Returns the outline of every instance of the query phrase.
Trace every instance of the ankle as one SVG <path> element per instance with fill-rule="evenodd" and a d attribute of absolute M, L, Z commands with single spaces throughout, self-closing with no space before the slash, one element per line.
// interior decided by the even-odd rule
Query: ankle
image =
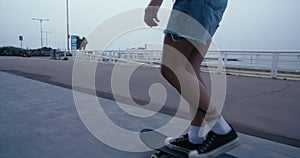
<path fill-rule="evenodd" d="M 201 127 L 190 125 L 190 127 L 188 133 L 188 138 L 191 143 L 196 144 L 202 144 L 204 139 L 203 137 L 199 137 L 199 131 L 202 130 Z"/>
<path fill-rule="evenodd" d="M 229 131 L 230 133 L 232 129 L 229 125 L 224 119 L 221 115 L 217 120 L 216 124 L 213 126 L 212 131 L 217 134 L 221 135 L 225 135 L 229 133 Z"/>

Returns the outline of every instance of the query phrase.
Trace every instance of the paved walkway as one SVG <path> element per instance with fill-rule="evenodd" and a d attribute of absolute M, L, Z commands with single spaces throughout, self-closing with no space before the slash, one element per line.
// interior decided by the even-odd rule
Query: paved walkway
<path fill-rule="evenodd" d="M 2 72 L 0 72 L 0 145 L 0 158 L 49 158 L 58 157 L 69 158 L 80 158 L 84 157 L 89 158 L 103 157 L 107 158 L 116 157 L 130 157 L 134 158 L 147 157 L 154 151 L 142 152 L 129 152 L 118 150 L 103 143 L 94 137 L 87 129 L 82 122 L 76 110 L 74 102 L 73 95 L 71 90 L 29 79 Z M 258 158 L 280 158 L 299 157 L 300 153 L 300 149 L 295 147 L 290 146 L 239 133 L 242 144 L 237 148 L 219 157 L 228 158 L 236 157 L 247 158 L 255 157 Z M 137 131 L 145 125 L 150 126 L 159 126 L 159 122 L 168 119 L 169 115 L 159 114 L 154 117 L 155 121 L 143 120 L 133 124 L 129 123 L 134 120 L 127 115 L 119 111 L 114 101 L 98 98 L 99 102 L 102 102 L 101 106 L 109 111 L 107 114 L 113 122 L 119 126 L 133 131 Z M 103 131 L 113 134 L 117 134 L 116 131 L 110 130 L 109 126 L 103 127 Z M 134 143 L 124 142 L 129 146 L 137 146 Z M 129 106 L 133 109 L 138 107 Z M 120 138 L 116 137 L 115 139 L 122 139 L 121 135 Z"/>
<path fill-rule="evenodd" d="M 282 80 L 263 78 L 236 76 L 227 75 L 227 88 L 225 104 L 223 111 L 225 118 L 241 132 L 278 142 L 300 147 L 300 126 L 298 126 L 300 118 L 300 101 L 299 97 L 300 91 L 300 81 Z M 72 89 L 72 78 L 74 63 L 72 60 L 64 61 L 49 60 L 49 58 L 31 58 L 9 57 L 0 57 L 0 70 L 28 78 L 67 88 Z M 162 77 L 159 72 L 159 69 L 155 68 L 140 67 L 133 72 L 130 80 L 130 90 L 131 96 L 137 102 L 142 105 L 149 102 L 150 98 L 148 92 L 150 86 L 155 83 L 161 83 L 166 89 L 168 94 L 165 106 L 169 108 L 163 112 L 167 113 L 172 110 L 173 106 L 179 103 L 178 94 Z M 105 64 L 99 63 L 96 70 L 96 86 L 97 96 L 111 100 L 114 100 L 111 89 L 112 70 L 114 69 L 114 65 L 110 64 Z M 205 82 L 210 85 L 210 77 L 207 73 L 203 73 Z M 91 72 L 88 66 L 85 72 Z M 126 69 L 131 66 L 122 66 Z M 128 103 L 125 97 L 123 101 Z"/>

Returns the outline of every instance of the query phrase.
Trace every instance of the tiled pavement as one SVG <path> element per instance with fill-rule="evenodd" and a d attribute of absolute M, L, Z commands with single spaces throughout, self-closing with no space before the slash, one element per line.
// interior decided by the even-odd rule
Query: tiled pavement
<path fill-rule="evenodd" d="M 128 152 L 119 150 L 106 145 L 94 137 L 83 124 L 76 110 L 72 92 L 71 90 L 36 81 L 6 73 L 0 71 L 0 158 L 51 158 L 66 158 L 87 157 L 85 158 L 112 157 L 148 157 L 152 151 L 146 152 Z M 239 157 L 244 158 L 259 157 L 266 158 L 271 157 L 275 158 L 296 157 L 300 157 L 300 149 L 290 146 L 247 135 L 239 133 L 242 145 L 237 148 L 219 157 Z M 162 114 L 158 114 L 153 120 L 145 120 L 139 121 L 140 125 L 136 123 L 127 123 L 136 121 L 117 109 L 114 101 L 97 98 L 112 120 L 121 127 L 129 129 L 137 132 L 143 123 L 153 127 L 159 126 L 159 122 L 165 120 L 170 116 Z M 117 132 L 106 129 L 105 132 Z M 136 144 L 127 143 L 135 147 Z M 133 109 L 138 107 L 132 107 Z"/>

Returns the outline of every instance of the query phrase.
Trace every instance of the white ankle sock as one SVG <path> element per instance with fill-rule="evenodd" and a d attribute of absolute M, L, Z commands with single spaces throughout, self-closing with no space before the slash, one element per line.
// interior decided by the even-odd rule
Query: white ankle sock
<path fill-rule="evenodd" d="M 228 124 L 221 115 L 217 120 L 215 124 L 212 129 L 212 131 L 220 135 L 224 135 L 229 133 L 231 130 L 231 128 Z"/>
<path fill-rule="evenodd" d="M 190 125 L 188 132 L 189 141 L 194 144 L 202 144 L 204 140 L 204 139 L 203 137 L 199 137 L 199 132 L 201 129 L 201 127 L 197 126 Z"/>

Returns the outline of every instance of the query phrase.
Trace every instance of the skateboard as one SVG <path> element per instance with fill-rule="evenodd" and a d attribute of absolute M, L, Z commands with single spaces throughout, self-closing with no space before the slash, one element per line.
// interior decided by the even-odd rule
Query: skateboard
<path fill-rule="evenodd" d="M 157 151 L 156 153 L 152 153 L 150 156 L 150 158 L 160 158 L 165 156 L 166 157 L 171 157 L 184 158 L 188 158 L 188 153 L 181 152 L 179 151 L 173 150 L 165 146 L 164 142 L 167 137 L 167 136 L 159 132 L 149 129 L 143 129 L 140 133 L 140 138 L 146 146 Z"/>
<path fill-rule="evenodd" d="M 151 158 L 173 157 L 180 158 L 188 158 L 188 153 L 183 152 L 179 151 L 173 150 L 165 146 L 164 142 L 167 137 L 167 136 L 161 133 L 154 130 L 148 129 L 144 129 L 140 131 L 140 138 L 143 142 L 144 144 L 150 148 L 155 150 L 156 152 L 151 154 L 150 157 Z M 225 153 L 221 155 L 216 158 L 236 158 L 236 157 Z"/>

